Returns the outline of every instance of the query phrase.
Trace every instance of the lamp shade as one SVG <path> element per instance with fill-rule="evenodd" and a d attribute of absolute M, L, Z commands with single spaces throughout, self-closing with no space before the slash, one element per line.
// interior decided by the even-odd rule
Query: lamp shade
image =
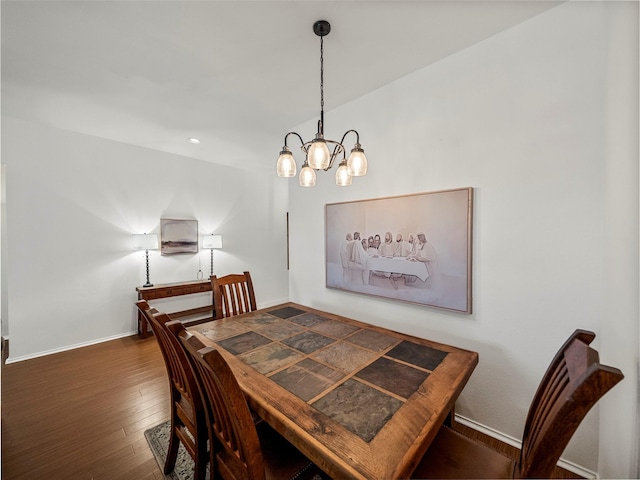
<path fill-rule="evenodd" d="M 157 234 L 133 234 L 133 250 L 149 250 L 158 249 L 158 239 Z"/>
<path fill-rule="evenodd" d="M 222 235 L 211 234 L 213 235 L 204 235 L 202 242 L 202 248 L 207 249 L 222 249 Z"/>

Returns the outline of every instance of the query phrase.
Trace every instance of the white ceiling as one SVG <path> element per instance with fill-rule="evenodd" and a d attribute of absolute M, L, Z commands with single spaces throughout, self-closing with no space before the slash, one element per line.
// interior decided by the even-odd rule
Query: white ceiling
<path fill-rule="evenodd" d="M 104 138 L 218 163 L 256 168 L 273 168 L 286 132 L 297 125 L 319 117 L 319 38 L 311 30 L 315 20 L 328 19 L 333 29 L 325 39 L 325 108 L 326 112 L 508 28 L 559 4 L 545 1 L 197 1 L 54 1 L 1 1 L 2 114 Z M 201 145 L 189 144 L 189 137 L 199 137 Z M 309 141 L 315 132 L 300 132 Z M 326 134 L 331 137 L 329 120 Z"/>

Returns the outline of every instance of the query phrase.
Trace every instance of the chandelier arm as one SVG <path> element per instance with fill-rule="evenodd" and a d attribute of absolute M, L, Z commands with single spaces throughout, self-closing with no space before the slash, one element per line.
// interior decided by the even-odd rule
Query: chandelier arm
<path fill-rule="evenodd" d="M 356 134 L 356 143 L 360 144 L 359 139 L 359 135 L 357 131 L 352 129 L 345 132 L 341 140 L 340 144 L 343 144 L 345 139 L 348 134 L 352 132 Z"/>
<path fill-rule="evenodd" d="M 287 147 L 287 139 L 289 135 L 293 135 L 297 136 L 301 143 L 302 144 L 304 145 L 304 141 L 303 140 L 299 134 L 295 132 L 289 132 L 285 135 L 284 142 L 284 146 Z"/>
<path fill-rule="evenodd" d="M 340 152 L 345 152 L 345 150 L 342 144 L 343 143 L 336 143 L 332 153 L 330 157 L 330 162 L 327 168 L 324 169 L 324 171 L 327 171 L 332 168 L 333 165 L 336 157 L 338 156 Z"/>
<path fill-rule="evenodd" d="M 323 112 L 321 112 L 321 118 L 322 119 L 318 120 L 317 127 L 317 133 L 316 138 L 324 138 L 324 123 L 323 125 L 324 119 Z"/>

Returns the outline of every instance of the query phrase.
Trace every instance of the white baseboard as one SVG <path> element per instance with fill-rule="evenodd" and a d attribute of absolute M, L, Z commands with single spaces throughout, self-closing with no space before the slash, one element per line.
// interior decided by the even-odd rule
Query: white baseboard
<path fill-rule="evenodd" d="M 108 337 L 97 339 L 81 343 L 45 351 L 18 357 L 10 357 L 6 359 L 6 364 L 14 363 L 44 356 L 83 347 L 130 336 L 138 334 L 137 330 L 128 332 Z M 260 303 L 257 308 L 267 308 L 289 302 L 288 297 Z"/>
<path fill-rule="evenodd" d="M 460 423 L 511 446 L 521 449 L 522 446 L 521 441 L 491 428 L 483 425 L 460 415 L 456 414 L 455 416 L 455 420 Z M 558 466 L 587 479 L 600 479 L 597 473 L 582 467 L 572 462 L 560 459 L 558 463 Z"/>
<path fill-rule="evenodd" d="M 93 340 L 59 348 L 45 351 L 23 356 L 6 358 L 6 364 L 14 363 L 27 360 L 74 349 L 105 342 L 138 334 L 136 330 L 112 336 Z M 289 302 L 289 298 L 288 297 L 260 303 L 257 308 L 267 308 Z M 8 336 L 4 338 L 8 340 Z"/>
<path fill-rule="evenodd" d="M 137 335 L 137 331 L 131 331 L 125 333 L 81 343 L 45 351 L 23 356 L 7 358 L 6 363 L 8 364 L 23 361 L 48 355 L 62 352 L 109 341 L 134 335 Z"/>
<path fill-rule="evenodd" d="M 258 309 L 269 308 L 273 306 L 274 306 L 286 303 L 290 301 L 288 297 L 284 298 L 267 301 L 268 302 L 262 302 L 256 306 Z"/>

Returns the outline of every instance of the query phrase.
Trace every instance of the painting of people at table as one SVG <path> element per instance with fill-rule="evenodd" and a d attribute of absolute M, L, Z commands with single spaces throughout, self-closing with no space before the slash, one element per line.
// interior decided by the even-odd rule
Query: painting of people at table
<path fill-rule="evenodd" d="M 325 205 L 326 287 L 384 297 L 471 314 L 471 237 L 473 188 L 458 189 L 375 199 L 329 204 Z"/>

